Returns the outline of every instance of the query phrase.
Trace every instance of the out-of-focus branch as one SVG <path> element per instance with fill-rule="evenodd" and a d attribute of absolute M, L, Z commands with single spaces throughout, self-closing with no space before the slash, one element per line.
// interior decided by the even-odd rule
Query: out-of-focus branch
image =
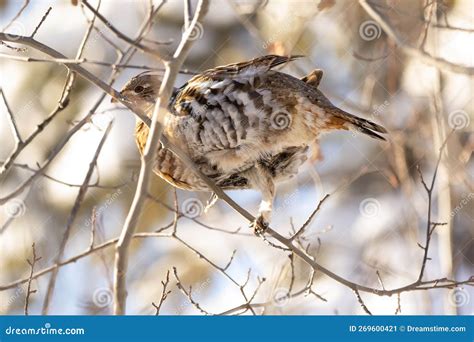
<path fill-rule="evenodd" d="M 81 3 L 85 6 L 101 21 L 120 39 L 124 41 L 133 46 L 139 50 L 149 54 L 159 59 L 164 62 L 167 60 L 158 50 L 148 47 L 133 39 L 124 34 L 112 25 L 103 15 L 99 13 L 99 11 L 89 4 L 87 0 L 82 0 Z"/>
<path fill-rule="evenodd" d="M 372 6 L 368 0 L 359 0 L 359 2 L 362 7 L 380 26 L 390 39 L 394 41 L 405 54 L 417 58 L 426 64 L 434 66 L 444 70 L 459 73 L 470 75 L 474 75 L 474 67 L 465 66 L 453 63 L 444 59 L 439 57 L 435 57 L 424 51 L 406 44 L 398 35 L 392 27 L 380 13 L 379 11 Z"/>
<path fill-rule="evenodd" d="M 100 184 L 98 177 L 94 182 L 92 182 L 87 186 L 90 188 L 112 190 L 120 188 L 130 183 L 132 181 L 126 181 L 116 185 L 104 185 Z M 41 176 L 47 179 L 56 183 L 70 187 L 81 187 L 83 184 L 75 184 L 64 181 L 45 173 L 41 173 Z M 20 169 L 26 170 L 32 172 L 37 172 L 37 169 L 33 168 L 26 164 L 22 164 L 14 163 L 13 166 Z M 0 161 L 1 164 L 4 161 Z"/>
<path fill-rule="evenodd" d="M 7 25 L 2 28 L 2 31 L 6 31 L 22 14 L 29 4 L 30 2 L 30 0 L 24 0 L 24 2 L 19 10 L 15 15 L 8 23 Z"/>
<path fill-rule="evenodd" d="M 38 62 L 42 63 L 69 64 L 89 64 L 109 67 L 113 69 L 136 69 L 158 71 L 163 72 L 166 70 L 163 68 L 156 67 L 149 65 L 145 65 L 123 64 L 119 64 L 108 62 L 93 60 L 86 58 L 66 59 L 56 58 L 58 59 L 48 58 L 40 58 L 36 57 L 20 56 L 2 53 L 0 53 L 0 58 L 8 59 L 18 61 L 32 63 Z M 191 75 L 195 75 L 198 73 L 187 69 L 183 69 L 178 72 L 181 74 Z"/>
<path fill-rule="evenodd" d="M 0 93 L 4 102 L 7 112 L 9 121 L 15 140 L 15 148 L 18 148 L 18 145 L 22 145 L 23 141 L 18 130 L 17 124 L 15 118 L 6 98 L 6 97 L 2 88 L 0 88 Z"/>

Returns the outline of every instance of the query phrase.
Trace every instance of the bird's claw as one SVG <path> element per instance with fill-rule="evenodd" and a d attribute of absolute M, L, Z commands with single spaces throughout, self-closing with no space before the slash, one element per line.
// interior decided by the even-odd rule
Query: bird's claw
<path fill-rule="evenodd" d="M 268 222 L 266 222 L 262 216 L 260 216 L 250 224 L 250 228 L 252 228 L 255 234 L 255 235 L 260 236 L 264 234 L 269 225 Z"/>

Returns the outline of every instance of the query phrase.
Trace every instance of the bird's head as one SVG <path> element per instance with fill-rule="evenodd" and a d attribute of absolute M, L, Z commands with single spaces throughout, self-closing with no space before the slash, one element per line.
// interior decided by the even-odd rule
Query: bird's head
<path fill-rule="evenodd" d="M 147 110 L 149 106 L 154 104 L 160 88 L 162 80 L 162 73 L 147 71 L 137 75 L 127 82 L 120 92 L 120 93 L 124 100 L 136 106 L 142 107 L 143 110 Z M 113 98 L 111 102 L 117 102 Z"/>

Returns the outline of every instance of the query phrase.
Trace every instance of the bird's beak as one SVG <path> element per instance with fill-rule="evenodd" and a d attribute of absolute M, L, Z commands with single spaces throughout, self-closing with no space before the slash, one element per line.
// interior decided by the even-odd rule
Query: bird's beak
<path fill-rule="evenodd" d="M 122 95 L 122 93 L 119 93 L 119 99 L 122 101 L 127 101 L 127 98 Z M 117 98 L 112 97 L 111 99 L 111 103 L 119 103 L 119 100 L 115 99 Z"/>

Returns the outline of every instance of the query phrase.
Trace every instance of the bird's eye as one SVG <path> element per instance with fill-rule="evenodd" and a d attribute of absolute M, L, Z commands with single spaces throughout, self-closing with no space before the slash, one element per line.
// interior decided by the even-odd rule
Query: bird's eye
<path fill-rule="evenodd" d="M 139 85 L 138 87 L 137 85 L 134 89 L 135 93 L 141 93 L 144 89 L 144 87 Z"/>

